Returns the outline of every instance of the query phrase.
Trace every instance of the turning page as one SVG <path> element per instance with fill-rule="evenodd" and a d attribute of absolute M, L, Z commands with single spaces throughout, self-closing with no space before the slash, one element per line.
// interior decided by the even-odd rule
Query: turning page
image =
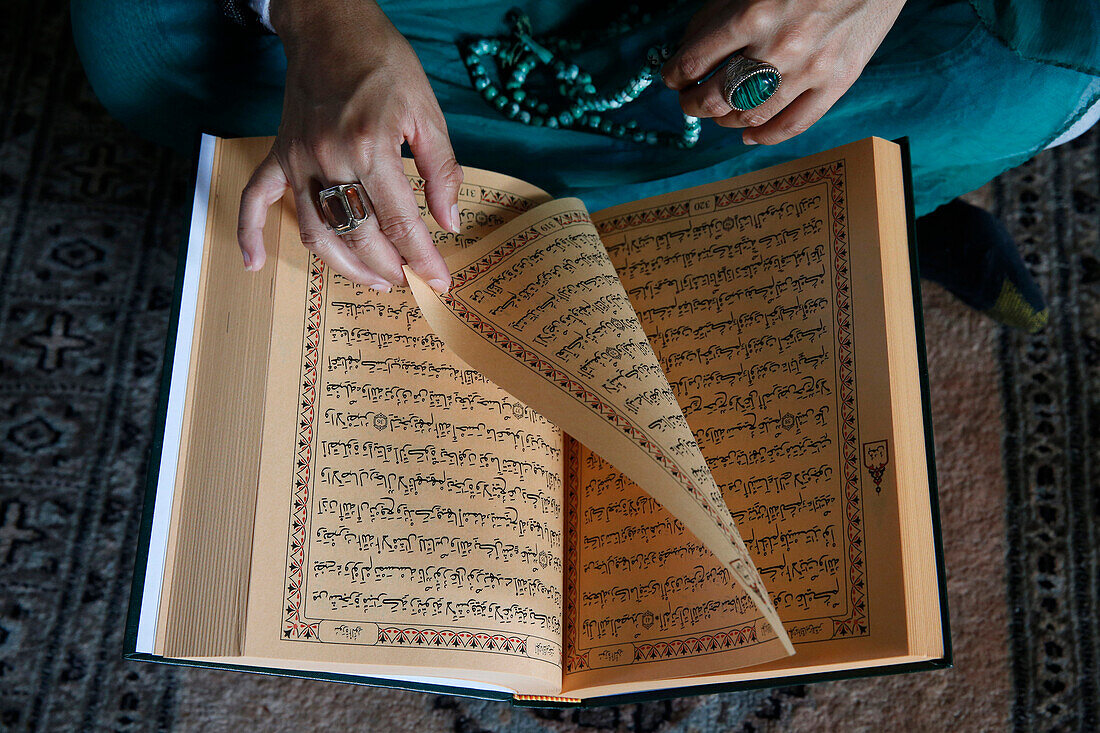
<path fill-rule="evenodd" d="M 738 583 L 751 600 L 744 635 L 722 655 L 692 662 L 693 671 L 712 671 L 767 661 L 791 653 L 791 648 L 770 600 L 673 393 L 583 204 L 575 199 L 562 199 L 540 206 L 499 229 L 478 244 L 446 258 L 454 279 L 451 291 L 440 297 L 410 272 L 410 285 L 432 328 L 464 361 L 531 406 L 638 483 L 712 552 L 726 572 L 727 593 L 734 593 Z"/>
<path fill-rule="evenodd" d="M 881 248 L 906 248 L 906 241 L 880 241 L 876 228 L 874 143 L 869 140 L 759 174 L 682 191 L 598 212 L 593 219 L 643 328 L 799 654 L 768 667 L 800 666 L 904 654 L 906 629 L 899 561 L 898 517 L 891 463 L 889 370 L 884 329 Z M 618 668 L 651 660 L 705 660 L 741 638 L 752 610 L 747 597 L 730 595 L 725 571 L 708 550 L 622 471 L 581 445 L 567 484 L 579 487 L 568 498 L 567 536 L 579 537 L 567 556 L 567 602 L 577 606 L 577 624 L 567 631 L 567 689 L 647 678 Z M 676 677 L 684 665 L 661 664 L 659 675 Z"/>

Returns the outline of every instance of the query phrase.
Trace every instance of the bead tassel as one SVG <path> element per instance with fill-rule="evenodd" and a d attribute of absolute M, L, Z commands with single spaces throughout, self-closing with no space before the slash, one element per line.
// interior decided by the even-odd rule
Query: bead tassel
<path fill-rule="evenodd" d="M 643 68 L 620 87 L 608 94 L 600 95 L 589 73 L 567 59 L 565 54 L 578 52 L 583 46 L 583 38 L 533 37 L 528 16 L 520 10 L 511 10 L 506 19 L 511 27 L 511 35 L 506 38 L 483 38 L 468 43 L 463 59 L 474 87 L 485 101 L 509 119 L 528 125 L 583 130 L 643 144 L 691 148 L 699 141 L 701 126 L 699 118 L 684 115 L 684 127 L 679 135 L 668 132 L 641 129 L 636 120 L 621 123 L 602 117 L 599 113 L 619 109 L 637 99 L 652 83 L 671 54 L 667 45 L 649 48 Z M 524 87 L 530 73 L 541 65 L 552 71 L 563 103 L 555 109 Z M 624 17 L 611 23 L 602 34 L 604 38 L 625 33 L 632 29 L 632 21 L 646 23 L 652 18 L 634 5 Z M 507 78 L 502 89 L 491 80 L 482 59 L 495 60 L 501 80 Z"/>

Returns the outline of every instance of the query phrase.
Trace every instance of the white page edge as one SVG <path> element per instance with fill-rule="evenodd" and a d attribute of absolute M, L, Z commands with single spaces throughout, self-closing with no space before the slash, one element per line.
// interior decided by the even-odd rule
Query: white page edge
<path fill-rule="evenodd" d="M 163 437 L 139 618 L 135 652 L 154 654 L 155 638 L 166 559 L 169 529 L 178 464 L 185 401 L 198 301 L 198 288 L 205 238 L 216 138 L 204 133 L 201 139 L 185 266 Z"/>

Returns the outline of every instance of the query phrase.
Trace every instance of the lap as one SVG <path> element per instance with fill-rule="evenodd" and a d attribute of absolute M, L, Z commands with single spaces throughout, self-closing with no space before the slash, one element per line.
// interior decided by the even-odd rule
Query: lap
<path fill-rule="evenodd" d="M 985 31 L 967 1 L 912 0 L 863 75 L 833 109 L 807 132 L 779 146 L 743 146 L 738 132 L 706 123 L 699 145 L 690 151 L 656 148 L 585 132 L 528 127 L 505 119 L 475 93 L 461 60 L 460 39 L 504 34 L 502 18 L 514 2 L 391 0 L 382 6 L 417 51 L 439 100 L 460 162 L 519 176 L 559 194 L 579 195 L 594 208 L 735 175 L 871 135 L 911 138 L 918 214 L 975 187 L 1040 150 L 1065 129 L 1093 76 L 1021 59 Z M 286 64 L 278 38 L 242 32 L 222 19 L 213 0 L 73 0 L 74 35 L 93 87 L 110 111 L 143 135 L 189 151 L 199 130 L 224 135 L 273 135 L 278 126 Z M 620 59 L 641 57 L 647 44 L 677 39 L 693 8 L 689 3 L 663 23 L 646 26 L 581 60 L 595 73 L 631 74 L 635 66 Z M 676 95 L 656 85 L 623 113 L 651 125 L 674 127 L 679 118 Z M 569 24 L 589 3 L 528 2 L 536 34 Z"/>

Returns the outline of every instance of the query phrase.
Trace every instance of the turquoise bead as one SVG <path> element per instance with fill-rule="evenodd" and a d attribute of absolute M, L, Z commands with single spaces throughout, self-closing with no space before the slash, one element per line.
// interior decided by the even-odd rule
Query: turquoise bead
<path fill-rule="evenodd" d="M 505 117 L 536 127 L 585 129 L 640 144 L 662 144 L 683 149 L 693 147 L 700 137 L 701 120 L 683 114 L 683 129 L 679 135 L 647 130 L 636 119 L 617 123 L 596 113 L 620 108 L 637 99 L 655 80 L 659 66 L 673 54 L 668 46 L 660 45 L 650 48 L 640 69 L 621 86 L 600 94 L 589 73 L 567 60 L 571 55 L 608 37 L 633 30 L 640 16 L 647 23 L 651 18 L 634 6 L 626 16 L 596 32 L 583 33 L 578 38 L 534 37 L 529 18 L 521 12 L 510 13 L 511 37 L 506 39 L 481 39 L 468 44 L 463 58 L 475 90 Z M 564 101 L 551 106 L 524 88 L 529 73 L 540 66 L 552 74 Z M 777 75 L 772 79 L 752 79 L 737 90 L 737 101 L 759 104 L 776 90 L 779 80 Z M 504 88 L 496 87 L 482 63 L 488 58 L 494 62 Z M 673 6 L 684 0 L 674 0 Z"/>
<path fill-rule="evenodd" d="M 733 106 L 742 110 L 752 109 L 760 105 L 773 95 L 778 87 L 780 79 L 779 75 L 772 71 L 763 71 L 752 75 L 741 83 L 734 91 L 732 95 Z"/>

